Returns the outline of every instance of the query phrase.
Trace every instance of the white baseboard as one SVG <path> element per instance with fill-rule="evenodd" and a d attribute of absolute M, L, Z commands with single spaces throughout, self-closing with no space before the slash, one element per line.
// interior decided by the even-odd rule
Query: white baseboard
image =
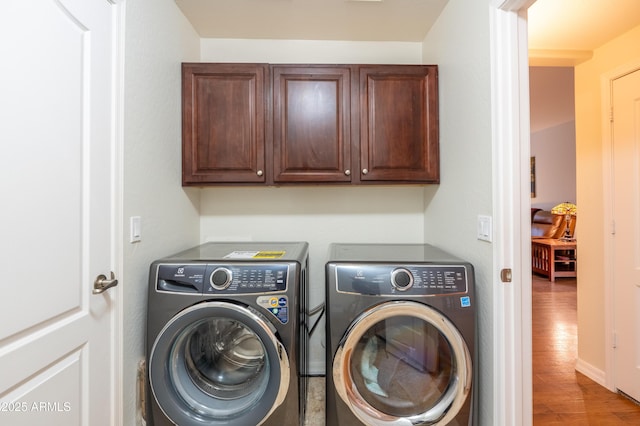
<path fill-rule="evenodd" d="M 579 358 L 577 358 L 575 370 L 586 376 L 595 382 L 606 388 L 606 376 L 604 371 L 595 367 Z"/>

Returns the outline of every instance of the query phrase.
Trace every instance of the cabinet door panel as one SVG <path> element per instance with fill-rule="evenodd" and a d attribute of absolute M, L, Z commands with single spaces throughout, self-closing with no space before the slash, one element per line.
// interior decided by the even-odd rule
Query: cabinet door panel
<path fill-rule="evenodd" d="M 265 153 L 265 84 L 268 74 L 268 66 L 261 64 L 183 64 L 183 184 L 220 183 L 245 182 L 256 183 L 265 181 L 264 161 Z"/>
<path fill-rule="evenodd" d="M 274 182 L 347 182 L 351 181 L 350 172 L 350 67 L 272 66 L 273 82 L 274 115 L 273 136 L 274 162 Z"/>
<path fill-rule="evenodd" d="M 439 172 L 437 65 L 420 66 L 380 66 L 360 67 L 360 180 L 365 181 L 395 181 L 439 183 Z"/>

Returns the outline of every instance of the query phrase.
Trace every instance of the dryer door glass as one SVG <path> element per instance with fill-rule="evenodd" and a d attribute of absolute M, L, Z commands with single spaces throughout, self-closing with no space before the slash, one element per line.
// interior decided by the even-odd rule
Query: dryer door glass
<path fill-rule="evenodd" d="M 283 345 L 277 338 L 275 330 L 269 321 L 252 309 L 227 302 L 205 302 L 186 309 L 178 314 L 165 326 L 156 339 L 149 361 L 149 377 L 153 396 L 161 409 L 174 423 L 182 426 L 208 424 L 259 424 L 273 412 L 283 401 L 289 386 L 289 362 Z"/>
<path fill-rule="evenodd" d="M 399 316 L 380 321 L 367 330 L 359 340 L 350 359 L 350 371 L 355 385 L 366 402 L 381 412 L 400 417 L 410 416 L 427 411 L 436 405 L 446 391 L 451 381 L 455 363 L 449 343 L 435 327 L 422 319 L 406 316 Z"/>
<path fill-rule="evenodd" d="M 354 321 L 344 337 L 334 357 L 333 370 L 334 385 L 338 394 L 347 405 L 365 424 L 378 425 L 399 424 L 397 419 L 409 419 L 410 424 L 448 424 L 464 404 L 470 393 L 472 368 L 470 354 L 462 336 L 446 317 L 428 306 L 413 302 L 396 301 L 391 303 L 385 303 L 365 312 Z"/>

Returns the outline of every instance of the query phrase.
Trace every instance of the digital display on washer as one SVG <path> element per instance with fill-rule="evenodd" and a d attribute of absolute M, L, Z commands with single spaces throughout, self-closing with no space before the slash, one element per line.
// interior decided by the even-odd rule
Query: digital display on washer
<path fill-rule="evenodd" d="M 204 294 L 237 293 L 245 293 L 272 292 L 285 291 L 287 287 L 288 264 L 258 264 L 252 263 L 246 265 L 230 264 L 208 264 L 205 273 L 205 283 Z"/>
<path fill-rule="evenodd" d="M 341 292 L 359 294 L 396 296 L 402 294 L 407 296 L 446 295 L 468 292 L 466 268 L 464 266 L 448 265 L 389 265 L 355 264 L 353 265 L 338 265 L 335 270 L 337 290 Z"/>
<path fill-rule="evenodd" d="M 287 287 L 288 265 L 258 264 L 237 265 L 221 264 L 162 264 L 157 267 L 157 283 L 156 287 L 157 291 L 179 293 L 214 294 L 239 293 L 245 294 L 252 293 L 275 292 L 286 291 Z"/>

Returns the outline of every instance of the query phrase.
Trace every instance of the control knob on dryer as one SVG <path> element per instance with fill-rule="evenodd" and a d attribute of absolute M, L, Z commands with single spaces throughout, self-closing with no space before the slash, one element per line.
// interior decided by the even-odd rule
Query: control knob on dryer
<path fill-rule="evenodd" d="M 398 268 L 393 270 L 391 274 L 391 283 L 393 287 L 400 291 L 405 291 L 409 289 L 413 286 L 414 281 L 412 273 L 408 269 L 404 268 Z"/>

